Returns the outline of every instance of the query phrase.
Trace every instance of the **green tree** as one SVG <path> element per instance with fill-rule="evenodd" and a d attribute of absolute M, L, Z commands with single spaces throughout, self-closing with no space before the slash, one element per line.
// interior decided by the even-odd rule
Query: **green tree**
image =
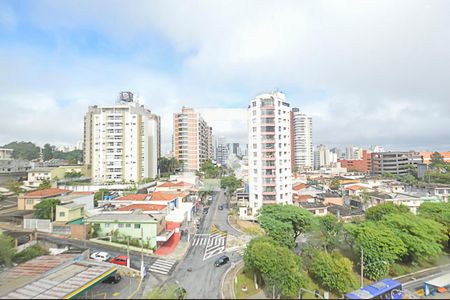
<path fill-rule="evenodd" d="M 353 236 L 353 244 L 356 248 L 358 257 L 360 257 L 362 251 L 364 263 L 364 273 L 366 277 L 372 280 L 376 280 L 381 278 L 387 274 L 391 265 L 402 257 L 407 251 L 405 244 L 403 242 L 390 228 L 383 224 L 379 224 L 378 222 L 366 221 L 350 229 Z"/>
<path fill-rule="evenodd" d="M 8 181 L 7 186 L 8 189 L 16 195 L 17 195 L 23 192 L 22 188 L 21 187 L 21 183 L 20 183 L 16 181 Z"/>
<path fill-rule="evenodd" d="M 70 164 L 76 164 L 83 161 L 83 151 L 81 150 L 75 150 L 67 152 L 57 151 L 53 151 L 52 156 L 53 154 L 53 158 L 59 159 L 63 159 Z"/>
<path fill-rule="evenodd" d="M 211 178 L 218 178 L 220 174 L 220 167 L 219 167 L 214 164 L 213 164 L 211 160 L 206 160 L 203 164 L 200 170 L 200 173 L 202 173 L 206 179 Z"/>
<path fill-rule="evenodd" d="M 320 235 L 323 245 L 323 246 L 326 251 L 330 251 L 334 249 L 338 246 L 343 230 L 343 224 L 337 220 L 336 216 L 328 214 L 330 215 L 318 217 L 318 222 Z"/>
<path fill-rule="evenodd" d="M 49 253 L 47 250 L 38 245 L 33 245 L 18 253 L 13 257 L 14 262 L 19 264 L 27 261 L 39 256 L 45 255 Z"/>
<path fill-rule="evenodd" d="M 165 287 L 155 288 L 149 292 L 146 298 L 147 299 L 186 299 L 187 297 L 187 292 L 184 288 L 180 287 L 175 284 L 169 284 L 169 285 Z"/>
<path fill-rule="evenodd" d="M 418 182 L 417 178 L 410 174 L 408 174 L 404 176 L 401 179 L 401 181 L 409 185 L 414 185 L 418 183 Z"/>
<path fill-rule="evenodd" d="M 94 198 L 94 206 L 97 207 L 98 205 L 98 200 L 103 200 L 103 197 L 106 196 L 110 196 L 111 194 L 111 192 L 107 189 L 101 189 L 96 192 L 95 191 Z"/>
<path fill-rule="evenodd" d="M 258 212 L 258 221 L 261 226 L 272 238 L 275 234 L 270 232 L 276 229 L 277 234 L 281 230 L 288 232 L 291 237 L 290 241 L 284 242 L 288 245 L 295 245 L 295 240 L 302 234 L 310 230 L 314 220 L 314 215 L 305 209 L 291 205 L 271 204 L 273 205 L 264 205 Z"/>
<path fill-rule="evenodd" d="M 431 154 L 430 159 L 430 165 L 433 167 L 438 166 L 446 164 L 445 163 L 444 157 L 438 152 L 435 152 Z"/>
<path fill-rule="evenodd" d="M 31 142 L 19 142 L 15 141 L 10 143 L 3 146 L 3 148 L 12 149 L 13 149 L 13 152 L 12 157 L 18 159 L 31 160 L 39 158 L 40 152 L 40 148 L 33 143 Z"/>
<path fill-rule="evenodd" d="M 82 173 L 81 172 L 73 171 L 71 172 L 67 172 L 64 174 L 64 178 L 67 179 L 71 179 L 78 178 L 82 177 Z"/>
<path fill-rule="evenodd" d="M 54 146 L 53 148 L 49 143 L 45 144 L 42 151 L 43 155 L 43 157 L 44 161 L 45 161 L 49 160 L 53 158 L 53 156 Z"/>
<path fill-rule="evenodd" d="M 221 188 L 228 188 L 230 195 L 234 193 L 236 190 L 237 189 L 242 186 L 242 180 L 238 179 L 233 175 L 229 176 L 224 176 L 222 177 L 220 182 L 221 186 Z"/>
<path fill-rule="evenodd" d="M 389 172 L 384 172 L 383 175 L 384 178 L 391 179 L 397 179 L 397 175 L 393 174 Z"/>
<path fill-rule="evenodd" d="M 259 237 L 251 240 L 245 251 L 244 258 L 245 268 L 264 280 L 265 284 L 270 287 L 275 286 L 275 290 L 285 297 L 292 298 L 298 296 L 299 287 L 305 287 L 306 283 L 305 277 L 302 273 L 302 265 L 301 258 L 287 248 L 281 245 L 269 237 Z"/>
<path fill-rule="evenodd" d="M 34 216 L 39 219 L 50 219 L 53 221 L 55 220 L 56 212 L 56 205 L 57 205 L 61 204 L 59 199 L 47 199 L 43 200 L 34 206 L 35 211 L 34 212 Z M 53 215 L 52 217 L 52 213 L 53 211 Z"/>
<path fill-rule="evenodd" d="M 404 261 L 408 263 L 417 262 L 421 259 L 431 258 L 441 253 L 443 248 L 442 243 L 446 238 L 445 230 L 443 226 L 435 221 L 416 216 L 411 213 L 406 214 L 391 214 L 385 215 L 379 223 L 384 225 L 390 229 L 397 237 L 400 240 L 406 245 L 407 251 L 404 255 L 402 255 Z"/>
<path fill-rule="evenodd" d="M 50 180 L 43 180 L 43 182 L 38 186 L 38 190 L 50 189 L 51 188 L 51 184 Z"/>
<path fill-rule="evenodd" d="M 13 258 L 16 252 L 16 250 L 14 246 L 14 241 L 11 237 L 7 236 L 0 232 L 0 265 L 11 266 L 12 264 Z"/>
<path fill-rule="evenodd" d="M 365 211 L 366 218 L 367 220 L 378 221 L 382 219 L 385 215 L 392 214 L 405 214 L 410 213 L 410 211 L 408 207 L 404 205 L 398 205 L 392 203 L 392 202 L 389 202 L 382 204 L 371 207 Z"/>
<path fill-rule="evenodd" d="M 331 254 L 321 251 L 317 251 L 312 255 L 312 259 L 308 269 L 312 276 L 319 285 L 335 294 L 335 295 L 340 296 L 347 292 L 355 289 L 357 285 L 357 281 L 353 273 L 353 264 L 349 259 L 336 252 Z"/>
<path fill-rule="evenodd" d="M 433 202 L 431 203 L 423 202 L 418 209 L 418 215 L 426 219 L 430 219 L 435 221 L 441 224 L 447 228 L 447 241 L 450 248 L 450 202 Z M 447 200 L 450 201 L 450 199 Z"/>

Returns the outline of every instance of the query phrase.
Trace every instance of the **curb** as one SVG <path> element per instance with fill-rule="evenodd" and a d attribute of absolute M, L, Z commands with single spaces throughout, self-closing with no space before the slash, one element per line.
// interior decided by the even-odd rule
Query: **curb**
<path fill-rule="evenodd" d="M 235 269 L 238 271 L 244 266 L 239 266 L 239 264 L 243 264 L 243 260 L 241 260 L 237 262 L 234 265 L 230 266 L 224 274 L 221 281 L 221 293 L 222 299 L 229 299 L 224 297 L 224 285 L 225 279 L 229 272 Z M 233 299 L 236 299 L 234 288 L 234 279 L 233 277 L 232 290 Z M 236 269 L 237 268 L 239 269 Z"/>
<path fill-rule="evenodd" d="M 228 225 L 234 229 L 235 230 L 239 232 L 244 235 L 246 235 L 246 233 L 245 233 L 241 230 L 236 228 L 236 227 L 231 224 L 229 220 L 230 216 L 228 214 L 227 219 L 227 221 Z"/>
<path fill-rule="evenodd" d="M 397 280 L 405 277 L 412 276 L 419 273 L 424 272 L 430 271 L 432 270 L 439 269 L 443 268 L 448 267 L 450 266 L 450 262 L 449 264 L 442 265 L 429 268 L 420 270 L 413 273 L 411 273 L 403 275 L 393 278 L 395 280 Z"/>

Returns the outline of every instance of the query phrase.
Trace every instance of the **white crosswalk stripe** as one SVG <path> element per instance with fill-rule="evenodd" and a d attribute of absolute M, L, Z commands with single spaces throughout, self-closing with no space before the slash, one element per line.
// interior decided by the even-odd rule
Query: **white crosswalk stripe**
<path fill-rule="evenodd" d="M 192 243 L 192 247 L 201 246 L 206 245 L 208 242 L 209 236 L 202 235 L 200 236 L 194 236 L 193 242 Z"/>
<path fill-rule="evenodd" d="M 149 271 L 151 272 L 160 273 L 158 274 L 168 275 L 176 263 L 176 261 L 175 260 L 163 259 L 158 259 L 150 266 Z"/>
<path fill-rule="evenodd" d="M 204 258 L 203 259 L 205 260 L 212 257 L 225 251 L 226 245 L 226 234 L 215 233 L 210 235 L 208 242 L 208 244 L 205 250 Z"/>

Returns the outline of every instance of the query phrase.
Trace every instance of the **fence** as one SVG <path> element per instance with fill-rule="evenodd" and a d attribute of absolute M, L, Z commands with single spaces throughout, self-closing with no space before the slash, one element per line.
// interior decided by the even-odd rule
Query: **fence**
<path fill-rule="evenodd" d="M 51 233 L 52 231 L 52 225 L 49 219 L 24 219 L 24 221 L 23 225 L 24 229 L 41 231 Z"/>

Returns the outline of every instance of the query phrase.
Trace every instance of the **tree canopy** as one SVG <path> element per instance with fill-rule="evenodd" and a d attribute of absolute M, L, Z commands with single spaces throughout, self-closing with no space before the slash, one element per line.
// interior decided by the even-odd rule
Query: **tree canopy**
<path fill-rule="evenodd" d="M 329 214 L 324 216 L 318 217 L 318 227 L 322 243 L 325 250 L 328 251 L 335 249 L 338 245 L 343 231 L 343 223 L 339 222 L 336 216 Z"/>
<path fill-rule="evenodd" d="M 10 143 L 3 146 L 3 148 L 12 149 L 13 149 L 13 153 L 12 154 L 13 158 L 18 159 L 31 160 L 39 158 L 40 152 L 40 148 L 33 143 L 31 142 L 19 142 L 15 141 Z"/>
<path fill-rule="evenodd" d="M 16 253 L 16 250 L 14 246 L 14 241 L 11 237 L 7 236 L 0 232 L 0 265 L 11 266 L 12 264 L 13 258 Z"/>
<path fill-rule="evenodd" d="M 222 177 L 220 182 L 221 186 L 221 188 L 227 188 L 231 195 L 232 194 L 240 187 L 242 186 L 242 180 L 238 179 L 233 175 L 229 175 L 231 176 L 224 176 Z"/>
<path fill-rule="evenodd" d="M 330 291 L 339 296 L 356 288 L 357 282 L 352 270 L 353 264 L 349 259 L 336 252 L 330 254 L 323 251 L 315 251 L 312 255 L 311 261 L 308 267 L 310 273 L 317 283 L 325 289 Z"/>
<path fill-rule="evenodd" d="M 56 205 L 60 205 L 60 200 L 58 199 L 47 199 L 43 200 L 34 206 L 35 211 L 34 212 L 34 216 L 39 219 L 50 219 L 53 221 L 55 220 L 56 212 Z M 53 216 L 51 215 L 52 213 L 53 211 Z"/>
<path fill-rule="evenodd" d="M 220 167 L 213 164 L 211 160 L 206 160 L 203 164 L 200 170 L 201 174 L 202 172 L 204 176 L 204 178 L 208 179 L 213 178 L 218 178 L 220 174 L 221 169 Z"/>
<path fill-rule="evenodd" d="M 264 205 L 258 212 L 258 221 L 261 226 L 269 235 L 273 237 L 280 234 L 284 231 L 283 236 L 289 235 L 291 236 L 290 241 L 284 242 L 290 245 L 295 245 L 295 241 L 297 237 L 311 229 L 311 227 L 314 221 L 314 215 L 305 209 L 291 205 L 280 205 L 274 204 L 272 205 Z"/>
<path fill-rule="evenodd" d="M 39 184 L 38 189 L 38 190 L 42 190 L 51 188 L 51 184 L 50 180 L 43 180 L 42 183 Z"/>
<path fill-rule="evenodd" d="M 391 214 L 396 214 L 409 213 L 410 211 L 408 207 L 404 205 L 398 205 L 391 203 L 393 202 L 388 202 L 383 204 L 382 204 L 370 207 L 370 208 L 366 210 L 365 214 L 367 220 L 378 221 L 382 219 L 384 215 Z"/>
<path fill-rule="evenodd" d="M 244 257 L 245 267 L 264 279 L 266 286 L 275 286 L 276 291 L 281 293 L 283 296 L 291 298 L 298 296 L 299 287 L 305 287 L 306 281 L 304 276 L 302 276 L 302 265 L 301 258 L 287 248 L 281 245 L 269 237 L 259 237 L 251 240 L 245 251 Z"/>
<path fill-rule="evenodd" d="M 435 221 L 440 223 L 450 229 L 450 202 L 430 202 L 432 203 L 423 202 L 418 209 L 418 215 L 428 219 L 431 219 Z"/>
<path fill-rule="evenodd" d="M 158 165 L 160 172 L 160 174 L 174 174 L 175 171 L 181 167 L 180 162 L 174 157 L 170 158 L 164 157 L 160 157 L 158 160 Z"/>

